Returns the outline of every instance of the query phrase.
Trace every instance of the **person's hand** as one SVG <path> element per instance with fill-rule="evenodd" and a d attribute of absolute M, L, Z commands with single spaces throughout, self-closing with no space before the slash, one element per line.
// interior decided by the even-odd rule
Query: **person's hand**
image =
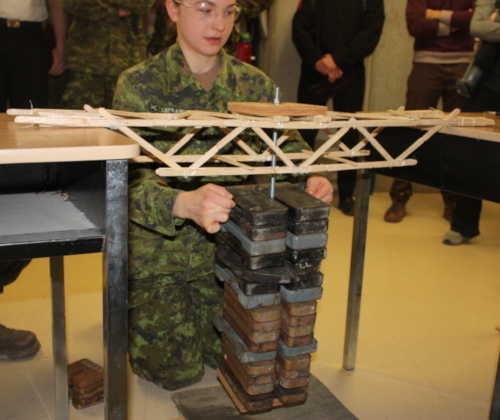
<path fill-rule="evenodd" d="M 53 59 L 51 67 L 49 70 L 49 74 L 51 75 L 58 76 L 62 74 L 65 70 L 64 59 L 64 53 L 57 49 L 53 49 L 52 51 L 52 55 Z"/>
<path fill-rule="evenodd" d="M 178 218 L 189 219 L 193 221 L 208 232 L 212 234 L 217 233 L 220 229 L 220 223 L 228 222 L 230 210 L 236 205 L 232 199 L 233 196 L 223 187 L 212 184 L 207 184 L 193 191 L 182 192 L 176 199 L 173 209 L 173 216 Z"/>
<path fill-rule="evenodd" d="M 334 83 L 337 79 L 339 79 L 343 76 L 343 72 L 337 67 L 335 70 L 328 72 L 328 79 L 330 83 Z"/>
<path fill-rule="evenodd" d="M 441 11 L 442 10 L 430 9 L 426 9 L 426 15 L 425 17 L 429 19 L 439 20 L 440 19 Z"/>
<path fill-rule="evenodd" d="M 118 12 L 119 17 L 127 17 L 131 15 L 131 12 L 127 10 L 123 9 L 119 9 Z"/>
<path fill-rule="evenodd" d="M 333 200 L 333 194 L 334 190 L 333 186 L 329 180 L 325 177 L 321 175 L 313 175 L 308 178 L 305 191 L 318 199 L 319 199 L 326 203 L 331 203 Z"/>
<path fill-rule="evenodd" d="M 315 65 L 315 69 L 320 73 L 326 75 L 328 75 L 329 72 L 334 71 L 338 69 L 338 67 L 333 58 L 330 54 L 325 54 L 321 59 L 317 61 Z"/>
<path fill-rule="evenodd" d="M 498 14 L 499 13 L 495 11 L 489 18 L 488 20 L 493 22 L 495 21 Z"/>

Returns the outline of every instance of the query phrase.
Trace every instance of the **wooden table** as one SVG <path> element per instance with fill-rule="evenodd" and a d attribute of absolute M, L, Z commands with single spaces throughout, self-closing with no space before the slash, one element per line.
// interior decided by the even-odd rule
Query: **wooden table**
<path fill-rule="evenodd" d="M 69 418 L 64 289 L 63 256 L 83 253 L 104 252 L 103 323 L 104 347 L 105 419 L 125 419 L 127 414 L 127 206 L 128 159 L 139 155 L 139 146 L 129 139 L 106 129 L 45 127 L 15 124 L 12 117 L 0 113 L 0 261 L 49 257 L 52 287 L 53 335 L 56 399 L 56 417 L 60 420 Z"/>
<path fill-rule="evenodd" d="M 375 173 L 419 183 L 452 192 L 500 203 L 500 117 L 485 113 L 486 117 L 495 119 L 495 125 L 487 127 L 444 127 L 410 156 L 418 161 L 417 166 L 387 169 L 372 169 Z M 343 366 L 347 371 L 355 368 L 360 317 L 369 199 L 371 180 L 370 170 L 360 170 L 358 174 L 356 191 L 355 214 L 351 260 Z M 392 156 L 397 156 L 402 150 L 406 150 L 414 141 L 422 135 L 421 131 L 414 128 L 386 128 L 376 138 Z M 490 416 L 491 420 L 500 419 L 500 361 L 498 363 Z M 377 152 L 373 150 L 369 159 L 377 160 Z"/>

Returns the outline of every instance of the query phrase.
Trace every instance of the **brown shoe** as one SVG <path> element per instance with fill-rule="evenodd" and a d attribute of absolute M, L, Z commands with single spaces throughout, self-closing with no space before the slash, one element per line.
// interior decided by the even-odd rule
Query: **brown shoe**
<path fill-rule="evenodd" d="M 34 333 L 28 331 L 11 329 L 0 324 L 0 360 L 10 360 L 24 358 L 36 354 L 41 346 Z"/>
<path fill-rule="evenodd" d="M 386 212 L 384 216 L 384 220 L 387 222 L 393 223 L 397 223 L 402 221 L 406 214 L 406 203 L 402 201 L 396 200 L 394 200 L 392 205 L 391 206 Z"/>

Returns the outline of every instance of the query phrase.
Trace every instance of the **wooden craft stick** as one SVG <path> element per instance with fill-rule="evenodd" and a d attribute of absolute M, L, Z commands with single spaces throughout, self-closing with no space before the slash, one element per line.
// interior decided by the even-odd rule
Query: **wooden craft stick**
<path fill-rule="evenodd" d="M 314 152 L 310 158 L 300 164 L 299 167 L 307 167 L 324 153 L 327 149 L 331 147 L 342 137 L 349 131 L 350 127 L 345 127 L 340 129 L 328 140 Z"/>
<path fill-rule="evenodd" d="M 214 146 L 201 157 L 188 168 L 196 170 L 201 167 L 205 163 L 227 144 L 240 134 L 246 128 L 242 127 L 238 127 L 240 128 L 235 128 L 232 132 L 228 134 L 222 139 Z"/>
<path fill-rule="evenodd" d="M 372 134 L 367 131 L 364 127 L 358 127 L 358 129 L 372 145 L 381 155 L 384 159 L 388 161 L 393 160 L 392 156 L 388 153 L 378 141 L 374 138 Z"/>
<path fill-rule="evenodd" d="M 128 137 L 135 141 L 146 151 L 156 157 L 161 161 L 172 168 L 181 169 L 180 165 L 162 153 L 148 142 L 134 132 L 128 127 L 118 127 L 119 131 L 120 131 Z M 108 113 L 104 108 L 100 108 L 98 111 L 104 118 L 109 119 L 114 119 L 115 117 Z M 84 109 L 94 111 L 94 109 L 88 105 L 85 105 Z"/>
<path fill-rule="evenodd" d="M 275 153 L 282 161 L 286 166 L 291 167 L 296 167 L 291 160 L 287 158 L 284 152 L 276 145 L 274 143 L 270 137 L 260 128 L 254 126 L 253 130 Z"/>
<path fill-rule="evenodd" d="M 412 145 L 397 157 L 396 160 L 403 160 L 411 154 L 434 134 L 440 130 L 445 124 L 437 125 L 433 127 L 425 134 Z M 453 111 L 447 116 L 443 120 L 443 122 L 450 120 L 460 113 L 460 109 L 457 108 Z"/>
<path fill-rule="evenodd" d="M 181 139 L 170 149 L 164 154 L 169 157 L 170 157 L 174 155 L 179 150 L 192 139 L 192 137 L 198 133 L 201 129 L 203 127 L 196 126 L 187 134 Z"/>

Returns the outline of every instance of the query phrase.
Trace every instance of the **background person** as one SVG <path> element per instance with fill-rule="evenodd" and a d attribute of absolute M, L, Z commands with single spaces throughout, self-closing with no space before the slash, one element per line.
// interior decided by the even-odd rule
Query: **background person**
<path fill-rule="evenodd" d="M 301 0 L 293 18 L 292 35 L 293 41 L 302 61 L 298 92 L 298 102 L 317 105 L 325 105 L 329 99 L 333 97 L 333 110 L 352 113 L 362 110 L 365 85 L 365 74 L 364 59 L 374 52 L 380 38 L 385 18 L 383 0 Z M 339 198 L 339 209 L 346 215 L 354 215 L 354 202 L 353 197 L 356 181 L 356 171 L 337 171 L 337 178 Z M 301 130 L 301 134 L 313 150 L 318 130 Z M 352 128 L 341 140 L 351 147 L 356 143 L 358 132 Z"/>
<path fill-rule="evenodd" d="M 463 98 L 456 90 L 456 82 L 463 75 L 472 59 L 474 42 L 469 32 L 469 26 L 472 15 L 474 0 L 408 0 L 406 10 L 406 20 L 409 33 L 415 38 L 414 45 L 413 67 L 407 81 L 406 110 L 422 110 L 432 108 L 437 108 L 439 100 L 442 100 L 443 111 L 447 112 L 463 107 Z M 394 223 L 402 221 L 406 214 L 406 205 L 413 193 L 412 184 L 405 180 L 394 179 L 390 192 L 392 204 L 383 217 L 385 221 Z M 443 200 L 445 205 L 443 217 L 451 221 L 451 216 L 455 203 L 455 194 L 442 191 Z"/>

